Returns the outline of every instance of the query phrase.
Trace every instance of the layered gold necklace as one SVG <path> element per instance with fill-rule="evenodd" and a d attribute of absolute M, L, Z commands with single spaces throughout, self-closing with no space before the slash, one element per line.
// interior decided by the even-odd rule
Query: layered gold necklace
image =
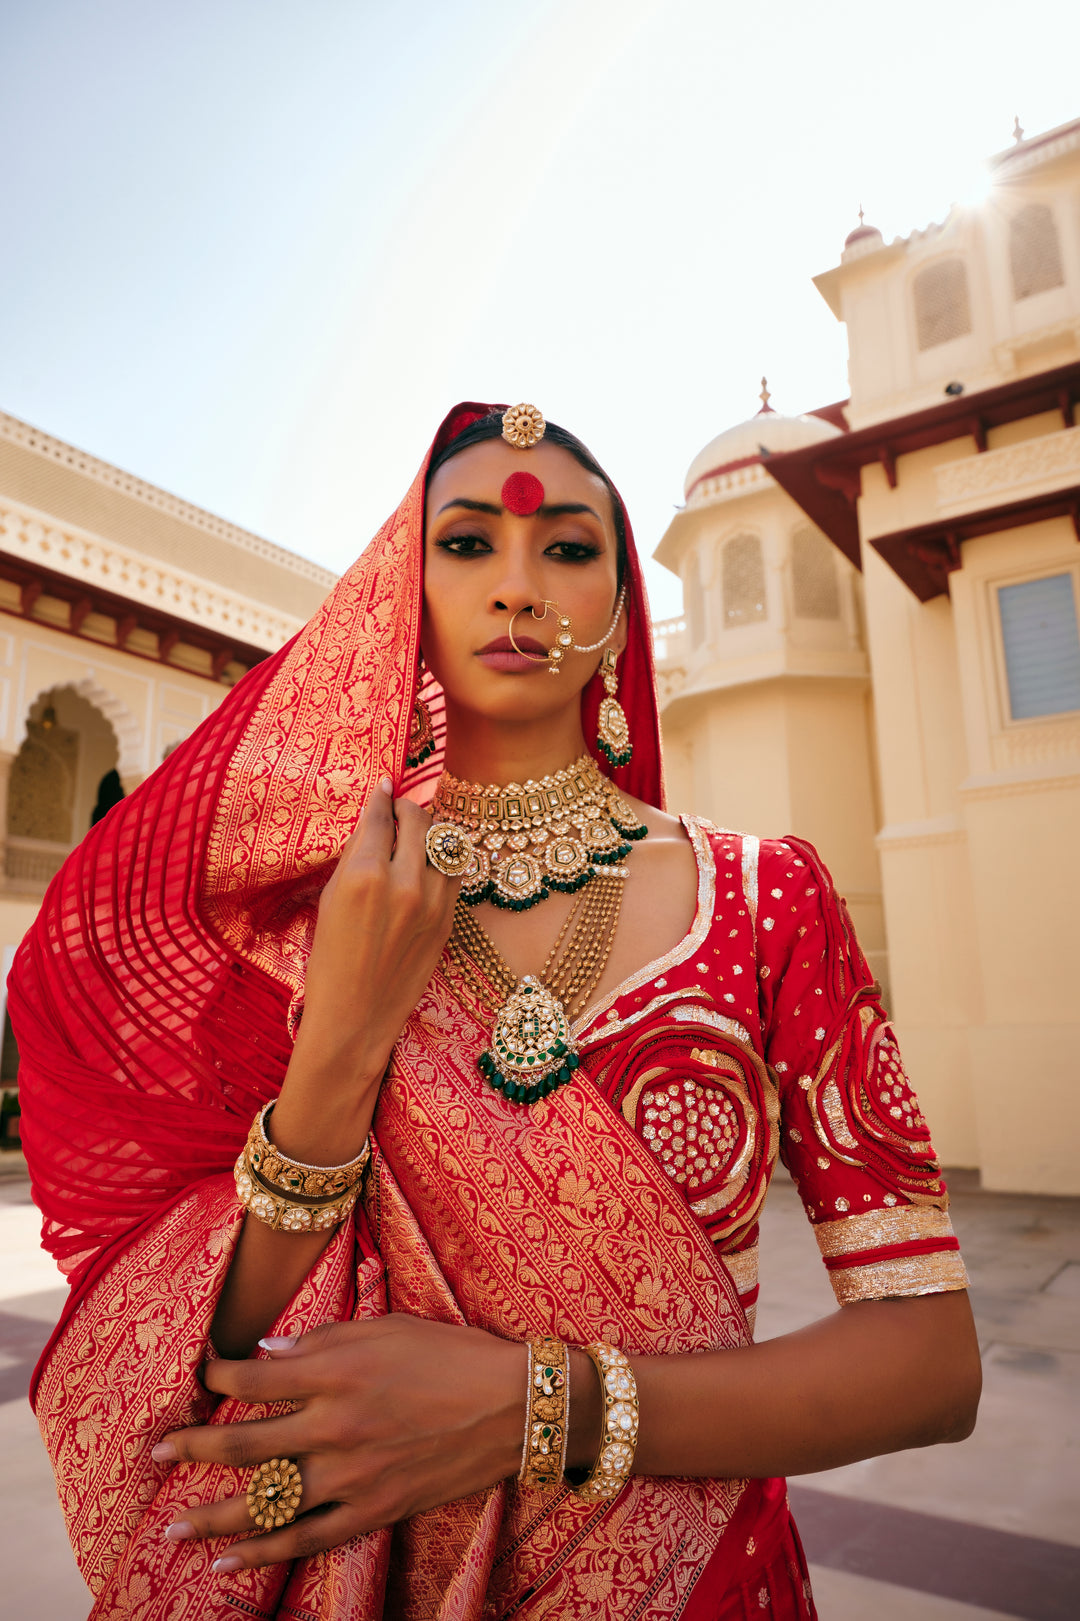
<path fill-rule="evenodd" d="M 606 967 L 617 928 L 627 870 L 622 862 L 647 829 L 587 755 L 570 767 L 537 781 L 484 788 L 443 775 L 432 806 L 434 817 L 462 828 L 473 845 L 473 858 L 465 872 L 448 949 L 453 964 L 493 1026 L 490 1044 L 477 1061 L 482 1076 L 511 1102 L 529 1105 L 569 1082 L 580 1061 L 570 1022 L 585 1008 Z M 470 909 L 486 898 L 508 910 L 525 910 L 557 890 L 578 894 L 538 975 L 516 976 Z"/>
<path fill-rule="evenodd" d="M 527 910 L 554 892 L 573 893 L 591 883 L 606 867 L 620 864 L 630 852 L 632 842 L 644 838 L 647 831 L 616 787 L 602 775 L 591 756 L 584 755 L 572 765 L 543 778 L 503 787 L 465 782 L 443 773 L 431 806 L 434 822 L 453 822 L 467 835 L 474 852 L 464 872 L 461 897 L 470 906 L 488 900 L 505 910 Z"/>

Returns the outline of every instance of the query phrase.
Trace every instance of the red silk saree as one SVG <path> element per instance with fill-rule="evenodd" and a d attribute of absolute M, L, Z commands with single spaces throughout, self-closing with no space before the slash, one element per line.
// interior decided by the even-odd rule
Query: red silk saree
<path fill-rule="evenodd" d="M 72 1296 L 38 1371 L 34 1397 L 76 1554 L 95 1599 L 94 1618 L 184 1621 L 237 1615 L 318 1619 L 630 1616 L 638 1621 L 742 1615 L 752 1591 L 758 1612 L 793 1617 L 813 1614 L 781 1483 L 634 1478 L 615 1503 L 587 1506 L 569 1492 L 538 1495 L 508 1483 L 310 1559 L 224 1579 L 209 1572 L 219 1544 L 165 1544 L 161 1529 L 186 1506 L 239 1490 L 232 1471 L 204 1465 L 155 1466 L 149 1449 L 168 1429 L 253 1416 L 236 1401 L 212 1407 L 197 1376 L 241 1217 L 229 1172 L 255 1110 L 276 1092 L 285 1071 L 320 889 L 380 776 L 423 799 L 440 768 L 441 752 L 411 776 L 403 764 L 415 691 L 420 618 L 425 463 L 405 500 L 299 637 L 248 675 L 191 738 L 91 832 L 58 875 L 16 961 L 8 991 L 22 1059 L 23 1134 L 46 1244 L 71 1278 Z M 376 1151 L 364 1209 L 335 1236 L 274 1332 L 397 1310 L 473 1324 L 515 1340 L 546 1329 L 578 1343 L 603 1336 L 633 1352 L 684 1352 L 746 1344 L 750 1333 L 733 1276 L 665 1168 L 596 1084 L 605 1058 L 601 1041 L 573 1084 L 524 1112 L 485 1088 L 474 1063 L 487 1032 L 440 969 L 398 1042 L 375 1120 Z M 663 802 L 646 596 L 629 541 L 630 633 L 620 687 L 636 748 L 632 765 L 606 773 L 647 802 Z M 433 451 L 488 408 L 464 405 L 446 418 Z M 592 738 L 602 687 L 596 678 L 582 695 L 585 735 Z M 429 678 L 424 692 L 439 725 L 440 694 Z"/>

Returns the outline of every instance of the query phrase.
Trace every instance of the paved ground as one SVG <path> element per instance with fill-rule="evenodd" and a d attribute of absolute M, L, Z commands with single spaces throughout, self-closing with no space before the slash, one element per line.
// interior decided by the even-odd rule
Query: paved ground
<path fill-rule="evenodd" d="M 790 1490 L 811 1563 L 821 1621 L 991 1621 L 1004 1616 L 1039 1621 L 1076 1621 L 1080 1604 L 1080 1201 L 983 1194 L 960 1172 L 953 1177 L 954 1214 L 970 1272 L 985 1367 L 985 1389 L 977 1432 L 961 1445 L 900 1454 L 793 1481 Z M 37 1249 L 37 1218 L 23 1179 L 0 1179 L 0 1457 L 0 1567 L 4 1571 L 0 1614 L 43 1621 L 83 1621 L 90 1601 L 70 1556 L 37 1430 L 23 1396 L 28 1370 L 64 1298 L 51 1264 Z M 777 1180 L 764 1211 L 759 1339 L 786 1332 L 832 1309 L 831 1291 L 796 1195 L 787 1180 Z"/>

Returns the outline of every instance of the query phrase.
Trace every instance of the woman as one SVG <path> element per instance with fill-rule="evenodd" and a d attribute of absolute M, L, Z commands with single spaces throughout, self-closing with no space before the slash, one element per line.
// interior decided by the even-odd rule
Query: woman
<path fill-rule="evenodd" d="M 196 734 L 85 839 L 54 884 L 12 974 L 27 1146 L 47 1244 L 71 1273 L 73 1296 L 39 1370 L 35 1402 L 96 1617 L 671 1617 L 814 1614 L 782 1476 L 970 1433 L 979 1389 L 978 1355 L 939 1168 L 845 911 L 813 850 L 795 839 L 770 843 L 664 814 L 647 607 L 622 502 L 584 447 L 529 408 L 464 406 L 448 416 L 408 497 L 303 633 L 247 677 Z M 800 1189 L 843 1309 L 800 1333 L 753 1346 L 757 1218 L 779 1147 Z"/>

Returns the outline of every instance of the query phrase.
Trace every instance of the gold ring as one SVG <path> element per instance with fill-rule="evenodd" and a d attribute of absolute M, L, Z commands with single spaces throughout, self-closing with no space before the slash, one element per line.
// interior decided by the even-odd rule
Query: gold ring
<path fill-rule="evenodd" d="M 446 876 L 452 878 L 460 876 L 466 871 L 474 855 L 472 842 L 464 831 L 454 822 L 441 821 L 433 823 L 426 834 L 425 845 L 427 858 L 431 865 Z"/>
<path fill-rule="evenodd" d="M 256 1468 L 247 1489 L 247 1506 L 249 1514 L 256 1527 L 265 1532 L 287 1525 L 293 1521 L 299 1508 L 303 1489 L 301 1470 L 293 1460 L 286 1458 L 274 1458 Z"/>

